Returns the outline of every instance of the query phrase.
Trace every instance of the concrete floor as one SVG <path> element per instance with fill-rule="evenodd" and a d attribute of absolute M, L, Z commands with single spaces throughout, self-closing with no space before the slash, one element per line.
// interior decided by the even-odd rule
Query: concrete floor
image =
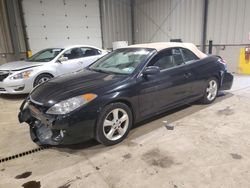
<path fill-rule="evenodd" d="M 0 188 L 23 187 L 27 188 L 50 187 L 54 188 L 83 187 L 99 187 L 103 188 L 108 187 L 122 188 L 133 187 L 195 188 L 240 187 L 250 187 L 250 93 L 250 77 L 244 76 L 236 76 L 232 90 L 219 97 L 214 104 L 208 105 L 193 104 L 167 113 L 155 119 L 146 121 L 132 130 L 128 137 L 123 143 L 110 147 L 105 147 L 93 141 L 67 148 L 51 148 L 6 162 L 0 163 Z M 29 139 L 28 126 L 18 124 L 17 115 L 23 96 L 1 96 L 0 101 L 0 129 L 0 159 L 33 149 L 38 147 Z M 167 121 L 174 126 L 174 130 L 167 130 L 162 121 Z"/>

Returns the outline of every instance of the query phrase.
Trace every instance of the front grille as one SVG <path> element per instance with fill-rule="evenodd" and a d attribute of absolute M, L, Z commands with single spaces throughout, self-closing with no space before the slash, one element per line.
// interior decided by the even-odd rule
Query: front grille
<path fill-rule="evenodd" d="M 4 71 L 0 71 L 0 81 L 2 81 L 10 75 L 10 72 Z"/>

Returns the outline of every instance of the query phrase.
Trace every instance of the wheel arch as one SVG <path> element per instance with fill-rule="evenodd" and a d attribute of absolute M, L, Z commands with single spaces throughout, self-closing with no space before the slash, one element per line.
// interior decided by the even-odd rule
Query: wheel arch
<path fill-rule="evenodd" d="M 122 98 L 121 99 L 117 99 L 110 101 L 103 106 L 105 106 L 109 105 L 113 103 L 123 103 L 129 107 L 131 111 L 132 115 L 132 123 L 136 122 L 135 121 L 136 116 L 135 111 L 133 105 L 129 100 Z"/>
<path fill-rule="evenodd" d="M 218 74 L 215 74 L 211 77 L 215 77 L 218 81 L 218 83 L 219 89 L 221 87 L 222 83 L 222 74 L 220 73 L 216 73 Z"/>
<path fill-rule="evenodd" d="M 35 87 L 35 82 L 38 77 L 39 76 L 44 74 L 49 75 L 53 78 L 56 76 L 52 73 L 50 72 L 40 72 L 34 77 L 33 82 L 33 87 Z"/>

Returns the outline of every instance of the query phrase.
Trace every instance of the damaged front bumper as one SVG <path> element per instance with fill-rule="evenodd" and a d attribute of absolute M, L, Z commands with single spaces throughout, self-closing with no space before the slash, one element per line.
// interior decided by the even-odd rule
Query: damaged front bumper
<path fill-rule="evenodd" d="M 97 110 L 92 108 L 93 109 L 87 109 L 85 110 L 81 109 L 69 114 L 65 115 L 49 115 L 45 113 L 44 107 L 37 105 L 33 103 L 27 98 L 22 104 L 20 108 L 20 112 L 18 116 L 20 123 L 25 122 L 29 124 L 30 128 L 30 135 L 32 140 L 39 145 L 62 145 L 79 143 L 89 139 L 94 138 L 94 131 L 95 123 L 97 116 Z"/>

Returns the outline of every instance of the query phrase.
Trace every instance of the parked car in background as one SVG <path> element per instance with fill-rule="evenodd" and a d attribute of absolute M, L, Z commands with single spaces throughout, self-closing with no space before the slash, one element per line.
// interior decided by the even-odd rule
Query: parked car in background
<path fill-rule="evenodd" d="M 219 90 L 227 90 L 231 88 L 233 81 L 233 75 L 227 72 L 226 64 L 219 56 L 208 56 L 197 49 L 195 45 L 186 43 L 153 43 L 149 44 L 133 45 L 125 48 L 117 49 L 94 63 L 82 71 L 76 73 L 55 78 L 35 88 L 23 103 L 20 109 L 19 117 L 19 121 L 28 123 L 30 127 L 30 132 L 32 140 L 40 145 L 47 144 L 53 145 L 64 144 L 71 144 L 94 138 L 104 145 L 112 145 L 121 142 L 127 135 L 132 126 L 136 123 L 150 117 L 176 107 L 199 100 L 203 103 L 212 103 L 215 99 Z"/>
<path fill-rule="evenodd" d="M 45 49 L 35 54 L 30 58 L 24 61 L 9 62 L 0 66 L 0 93 L 13 94 L 29 93 L 34 87 L 54 77 L 68 73 L 74 72 L 82 69 L 108 53 L 107 51 L 95 47 L 84 45 L 77 45 L 73 46 L 52 48 Z"/>

